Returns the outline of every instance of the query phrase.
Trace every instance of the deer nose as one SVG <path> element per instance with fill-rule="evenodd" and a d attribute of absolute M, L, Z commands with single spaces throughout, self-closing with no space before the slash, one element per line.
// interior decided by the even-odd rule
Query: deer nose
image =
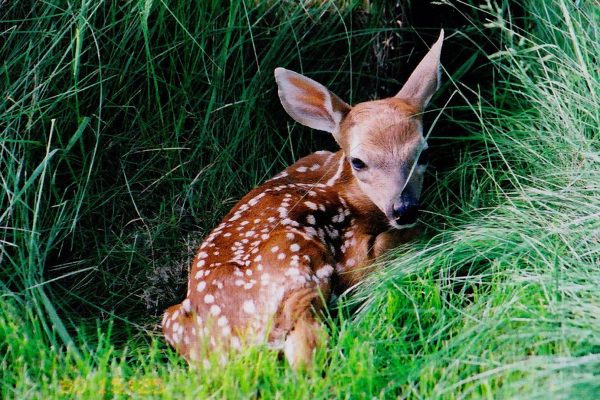
<path fill-rule="evenodd" d="M 412 224 L 416 222 L 419 206 L 416 202 L 403 202 L 405 201 L 394 204 L 393 211 L 393 216 L 396 221 L 399 225 L 408 225 Z"/>

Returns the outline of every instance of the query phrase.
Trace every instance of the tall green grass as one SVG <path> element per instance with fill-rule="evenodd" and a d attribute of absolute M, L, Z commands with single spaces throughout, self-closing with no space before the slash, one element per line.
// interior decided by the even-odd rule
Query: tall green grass
<path fill-rule="evenodd" d="M 85 1 L 63 7 L 32 2 L 30 8 L 21 3 L 6 7 L 2 78 L 6 90 L 1 106 L 3 133 L 0 161 L 3 173 L 1 198 L 2 280 L 11 296 L 18 293 L 34 306 L 49 337 L 52 324 L 63 342 L 71 342 L 69 328 L 80 328 L 77 321 L 71 327 L 56 312 L 57 303 L 68 311 L 65 315 L 94 316 L 107 310 L 121 317 L 139 314 L 149 302 L 157 311 L 176 300 L 178 292 L 160 289 L 183 286 L 186 264 L 174 265 L 185 251 L 184 236 L 194 230 L 196 239 L 210 229 L 241 195 L 298 156 L 302 149 L 315 148 L 311 135 L 292 135 L 274 94 L 272 71 L 277 65 L 310 70 L 327 82 L 335 79 L 341 87 L 357 83 L 351 64 L 362 65 L 370 52 L 370 39 L 378 34 L 367 14 L 349 36 L 348 28 L 354 8 L 348 4 L 340 11 L 335 4 L 303 8 L 282 2 L 178 3 L 129 1 L 120 3 Z"/>
<path fill-rule="evenodd" d="M 373 278 L 341 300 L 334 316 L 327 320 L 331 344 L 320 352 L 314 370 L 298 376 L 266 349 L 250 349 L 222 368 L 192 370 L 162 342 L 151 313 L 177 300 L 185 280 L 185 256 L 242 194 L 294 159 L 328 143 L 289 123 L 275 99 L 272 69 L 278 65 L 306 71 L 352 102 L 370 97 L 373 83 L 372 49 L 381 33 L 380 11 L 373 6 L 367 14 L 352 4 L 330 3 L 300 7 L 286 2 L 195 2 L 83 2 L 76 4 L 29 3 L 5 5 L 1 72 L 4 96 L 0 102 L 0 296 L 0 357 L 3 373 L 2 398 L 103 397 L 151 394 L 157 397 L 298 398 L 536 398 L 600 397 L 600 276 L 599 71 L 598 67 L 600 11 L 592 2 L 523 0 L 488 4 L 477 10 L 469 28 L 454 32 L 454 39 L 486 45 L 479 61 L 493 69 L 493 79 L 476 89 L 460 83 L 460 69 L 447 71 L 447 86 L 430 113 L 463 128 L 457 134 L 433 128 L 432 140 L 439 157 L 424 198 L 426 234 L 397 251 Z M 448 165 L 440 163 L 446 152 L 459 155 Z M 448 97 L 461 100 L 451 110 L 443 107 Z"/>

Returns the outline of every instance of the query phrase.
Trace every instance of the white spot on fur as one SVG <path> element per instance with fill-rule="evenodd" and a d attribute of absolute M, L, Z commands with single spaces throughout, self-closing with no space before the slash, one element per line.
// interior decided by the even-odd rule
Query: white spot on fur
<path fill-rule="evenodd" d="M 317 236 L 317 231 L 312 227 L 305 227 L 305 231 L 308 235 L 312 237 Z"/>
<path fill-rule="evenodd" d="M 305 201 L 304 204 L 309 208 L 313 210 L 317 210 L 318 208 L 318 206 L 313 202 L 309 201 Z"/>
<path fill-rule="evenodd" d="M 331 265 L 327 264 L 326 264 L 316 271 L 316 273 L 317 277 L 321 279 L 329 277 L 332 273 L 333 273 L 334 269 Z"/>
<path fill-rule="evenodd" d="M 214 302 L 215 299 L 213 295 L 209 294 L 208 294 L 204 296 L 204 302 L 207 304 L 215 303 Z"/>
<path fill-rule="evenodd" d="M 229 336 L 231 333 L 231 327 L 228 325 L 227 325 L 223 327 L 221 331 L 223 336 Z"/>
<path fill-rule="evenodd" d="M 248 314 L 255 314 L 256 310 L 255 304 L 253 300 L 245 300 L 243 304 L 243 311 Z"/>
<path fill-rule="evenodd" d="M 290 225 L 294 227 L 297 227 L 301 225 L 296 221 L 294 221 L 288 218 L 286 218 L 281 221 L 282 226 L 283 225 Z"/>

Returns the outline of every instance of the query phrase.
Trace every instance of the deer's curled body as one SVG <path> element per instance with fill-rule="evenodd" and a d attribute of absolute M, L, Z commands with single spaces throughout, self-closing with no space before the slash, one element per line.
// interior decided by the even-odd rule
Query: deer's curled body
<path fill-rule="evenodd" d="M 349 106 L 321 85 L 301 75 L 282 69 L 275 70 L 283 106 L 293 118 L 306 125 L 332 133 L 342 149 L 335 153 L 322 151 L 306 156 L 242 198 L 201 244 L 190 271 L 186 299 L 167 309 L 161 324 L 167 341 L 190 362 L 205 361 L 209 351 L 238 349 L 247 344 L 266 342 L 272 347 L 283 351 L 292 366 L 310 365 L 315 347 L 326 338 L 318 317 L 333 291 L 342 291 L 363 280 L 373 267 L 373 260 L 410 234 L 410 230 L 398 230 L 412 213 L 420 195 L 424 166 L 419 155 L 427 146 L 422 134 L 420 114 L 439 84 L 439 53 L 443 34 L 396 97 Z"/>
<path fill-rule="evenodd" d="M 285 349 L 288 356 L 301 359 L 292 363 L 307 361 L 311 354 L 293 354 L 300 342 L 317 342 L 321 333 L 314 313 L 319 311 L 331 293 L 333 284 L 346 288 L 360 281 L 367 272 L 368 261 L 376 256 L 374 243 L 379 233 L 376 227 L 386 227 L 376 209 L 358 209 L 344 198 L 350 174 L 342 153 L 318 152 L 302 159 L 271 180 L 247 194 L 231 211 L 202 244 L 194 260 L 188 283 L 188 295 L 182 303 L 172 307 L 165 313 L 163 323 L 167 340 L 190 360 L 197 360 L 203 348 L 218 346 L 240 348 L 242 340 L 262 341 L 266 338 L 272 347 Z M 303 332 L 289 336 L 299 327 Z M 309 343 L 305 353 L 313 348 Z M 286 340 L 293 341 L 285 348 Z"/>

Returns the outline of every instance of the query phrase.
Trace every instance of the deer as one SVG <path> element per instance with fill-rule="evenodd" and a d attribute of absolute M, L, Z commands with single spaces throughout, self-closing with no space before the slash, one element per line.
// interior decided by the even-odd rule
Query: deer
<path fill-rule="evenodd" d="M 274 73 L 282 106 L 293 119 L 302 125 L 331 134 L 341 149 L 337 152 L 319 151 L 304 157 L 244 196 L 202 242 L 190 268 L 187 294 L 182 302 L 168 308 L 163 314 L 162 329 L 167 342 L 192 365 L 201 362 L 208 366 L 211 352 L 222 354 L 256 344 L 265 344 L 284 356 L 293 369 L 310 368 L 314 361 L 315 350 L 325 345 L 328 335 L 321 319 L 330 298 L 364 281 L 377 267 L 377 260 L 400 243 L 411 238 L 411 229 L 416 225 L 425 171 L 428 163 L 428 145 L 423 134 L 422 113 L 441 83 L 440 57 L 444 34 L 442 29 L 439 37 L 394 97 L 360 103 L 352 107 L 319 83 L 298 73 L 278 67 Z"/>

